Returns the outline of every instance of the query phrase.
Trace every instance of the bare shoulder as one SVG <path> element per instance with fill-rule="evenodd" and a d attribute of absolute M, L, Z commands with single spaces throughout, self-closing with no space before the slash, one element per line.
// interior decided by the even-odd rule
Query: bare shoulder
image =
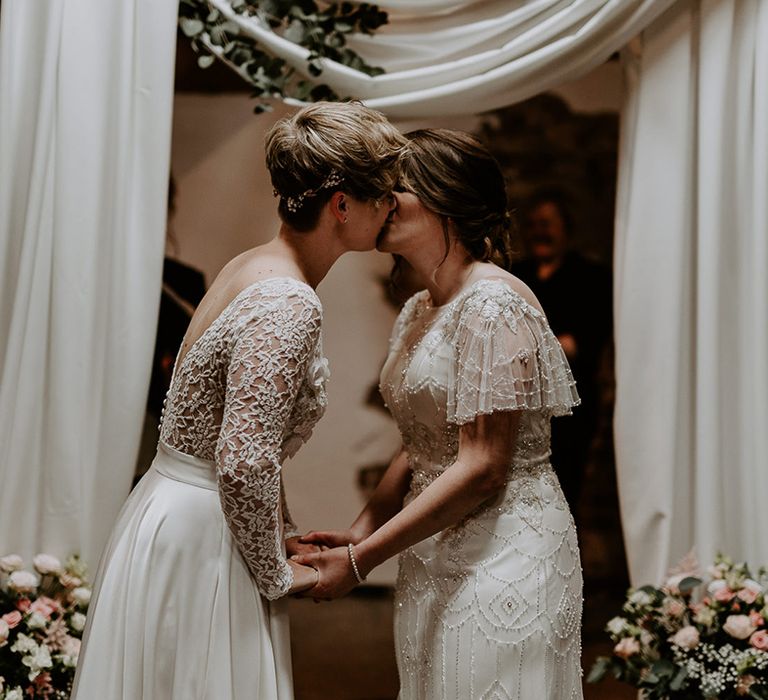
<path fill-rule="evenodd" d="M 504 283 L 527 302 L 531 306 L 539 311 L 543 314 L 544 312 L 537 298 L 529 286 L 517 277 L 504 269 L 490 263 L 482 263 L 479 267 L 478 273 L 475 282 L 480 280 L 497 281 Z"/>

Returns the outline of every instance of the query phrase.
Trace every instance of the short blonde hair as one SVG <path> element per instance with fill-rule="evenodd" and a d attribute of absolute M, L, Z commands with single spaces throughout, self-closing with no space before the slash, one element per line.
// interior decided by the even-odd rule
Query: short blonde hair
<path fill-rule="evenodd" d="M 341 190 L 362 201 L 377 200 L 389 195 L 398 181 L 400 161 L 407 149 L 407 140 L 382 114 L 357 102 L 318 102 L 302 108 L 293 115 L 277 122 L 266 135 L 266 160 L 275 194 L 280 197 L 278 212 L 283 221 L 298 230 L 305 231 L 316 225 L 320 210 L 334 192 Z"/>

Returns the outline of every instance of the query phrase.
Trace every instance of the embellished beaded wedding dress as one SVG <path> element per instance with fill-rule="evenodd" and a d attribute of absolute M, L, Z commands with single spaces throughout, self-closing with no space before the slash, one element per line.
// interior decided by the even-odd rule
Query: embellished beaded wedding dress
<path fill-rule="evenodd" d="M 293 696 L 287 613 L 280 599 L 292 585 L 292 573 L 285 560 L 284 538 L 293 532 L 282 494 L 281 465 L 307 438 L 326 405 L 324 382 L 328 373 L 321 349 L 321 305 L 312 288 L 292 278 L 271 278 L 244 288 L 177 363 L 161 425 L 160 442 L 154 463 L 125 504 L 99 566 L 72 697 L 81 700 L 290 700 Z"/>
<path fill-rule="evenodd" d="M 567 361 L 543 314 L 503 281 L 486 279 L 469 286 L 443 307 L 430 306 L 428 292 L 419 292 L 407 302 L 395 325 L 389 356 L 382 373 L 381 391 L 400 429 L 413 474 L 407 504 L 457 459 L 459 427 L 481 415 L 504 410 L 522 411 L 515 449 L 509 460 L 508 482 L 500 494 L 455 525 L 401 553 L 395 603 L 395 638 L 402 700 L 581 700 L 580 637 L 582 583 L 578 545 L 572 517 L 549 461 L 550 417 L 567 413 L 579 401 Z"/>

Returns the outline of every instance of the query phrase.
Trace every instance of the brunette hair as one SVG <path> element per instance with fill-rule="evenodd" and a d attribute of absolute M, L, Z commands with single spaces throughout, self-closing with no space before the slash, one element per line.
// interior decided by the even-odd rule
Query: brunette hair
<path fill-rule="evenodd" d="M 456 236 L 473 260 L 494 262 L 504 269 L 509 269 L 514 253 L 512 243 L 513 221 L 507 209 L 508 203 L 504 177 L 496 160 L 477 138 L 465 132 L 448 129 L 423 129 L 408 133 L 408 151 L 401 163 L 401 187 L 417 196 L 424 206 L 442 218 L 446 244 L 446 257 L 449 244 L 448 221 L 452 223 Z"/>
<path fill-rule="evenodd" d="M 307 231 L 316 225 L 320 211 L 335 191 L 343 191 L 361 201 L 380 200 L 391 193 L 399 177 L 399 163 L 406 149 L 406 138 L 381 114 L 357 102 L 336 103 L 319 102 L 304 107 L 291 116 L 278 121 L 266 135 L 266 160 L 275 194 L 280 197 L 278 212 L 283 222 L 300 231 Z"/>

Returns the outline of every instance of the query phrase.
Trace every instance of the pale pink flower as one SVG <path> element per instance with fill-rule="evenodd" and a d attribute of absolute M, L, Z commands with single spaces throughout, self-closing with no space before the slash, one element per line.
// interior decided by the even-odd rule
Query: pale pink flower
<path fill-rule="evenodd" d="M 755 632 L 751 635 L 749 639 L 749 643 L 755 648 L 764 651 L 768 651 L 768 631 L 764 630 L 760 630 Z"/>
<path fill-rule="evenodd" d="M 22 558 L 18 555 L 12 554 L 0 558 L 0 572 L 9 573 L 22 569 L 24 565 Z"/>
<path fill-rule="evenodd" d="M 54 600 L 46 596 L 42 596 L 30 604 L 30 612 L 34 612 L 38 613 L 48 620 L 53 613 L 60 610 L 60 605 Z"/>
<path fill-rule="evenodd" d="M 30 572 L 21 570 L 12 572 L 9 577 L 8 585 L 11 590 L 20 593 L 30 593 L 35 591 L 39 583 L 38 577 Z"/>
<path fill-rule="evenodd" d="M 618 642 L 614 648 L 614 654 L 620 658 L 627 659 L 634 655 L 638 654 L 640 651 L 640 644 L 637 639 L 630 637 L 625 637 Z"/>
<path fill-rule="evenodd" d="M 33 566 L 41 575 L 54 574 L 60 573 L 62 569 L 62 565 L 59 559 L 49 554 L 39 554 L 33 558 Z"/>
<path fill-rule="evenodd" d="M 678 600 L 673 598 L 665 598 L 663 602 L 663 612 L 667 615 L 673 617 L 681 617 L 685 612 L 686 608 L 685 604 Z"/>
<path fill-rule="evenodd" d="M 737 639 L 747 639 L 756 631 L 756 627 L 752 625 L 750 618 L 746 615 L 729 615 L 726 620 L 723 626 L 723 630 L 731 636 Z"/>
<path fill-rule="evenodd" d="M 754 603 L 757 598 L 759 594 L 753 590 L 745 587 L 739 590 L 737 594 L 738 598 L 748 604 Z"/>
<path fill-rule="evenodd" d="M 22 615 L 19 611 L 15 610 L 10 612 L 3 615 L 1 619 L 5 621 L 8 625 L 10 629 L 15 628 L 22 620 Z"/>
<path fill-rule="evenodd" d="M 5 620 L 0 619 L 0 647 L 6 645 L 10 632 L 10 628 L 8 624 Z"/>
<path fill-rule="evenodd" d="M 22 597 L 17 600 L 16 605 L 17 609 L 23 613 L 25 613 L 29 610 L 31 603 L 28 598 Z"/>
<path fill-rule="evenodd" d="M 750 691 L 751 686 L 757 682 L 757 678 L 750 674 L 746 674 L 739 678 L 736 690 L 738 696 L 748 696 Z"/>
<path fill-rule="evenodd" d="M 65 573 L 60 576 L 60 582 L 65 588 L 72 589 L 76 588 L 82 585 L 83 582 L 81 578 L 67 573 Z"/>
<path fill-rule="evenodd" d="M 765 623 L 765 621 L 761 614 L 754 610 L 749 613 L 750 620 L 753 625 L 757 627 L 763 626 Z"/>
<path fill-rule="evenodd" d="M 670 640 L 674 645 L 684 649 L 692 649 L 698 645 L 700 641 L 700 636 L 698 630 L 693 626 L 689 625 L 680 629 Z"/>
<path fill-rule="evenodd" d="M 721 588 L 714 592 L 713 596 L 716 601 L 723 602 L 728 602 L 734 597 L 735 593 L 730 589 L 726 586 L 727 587 Z"/>

